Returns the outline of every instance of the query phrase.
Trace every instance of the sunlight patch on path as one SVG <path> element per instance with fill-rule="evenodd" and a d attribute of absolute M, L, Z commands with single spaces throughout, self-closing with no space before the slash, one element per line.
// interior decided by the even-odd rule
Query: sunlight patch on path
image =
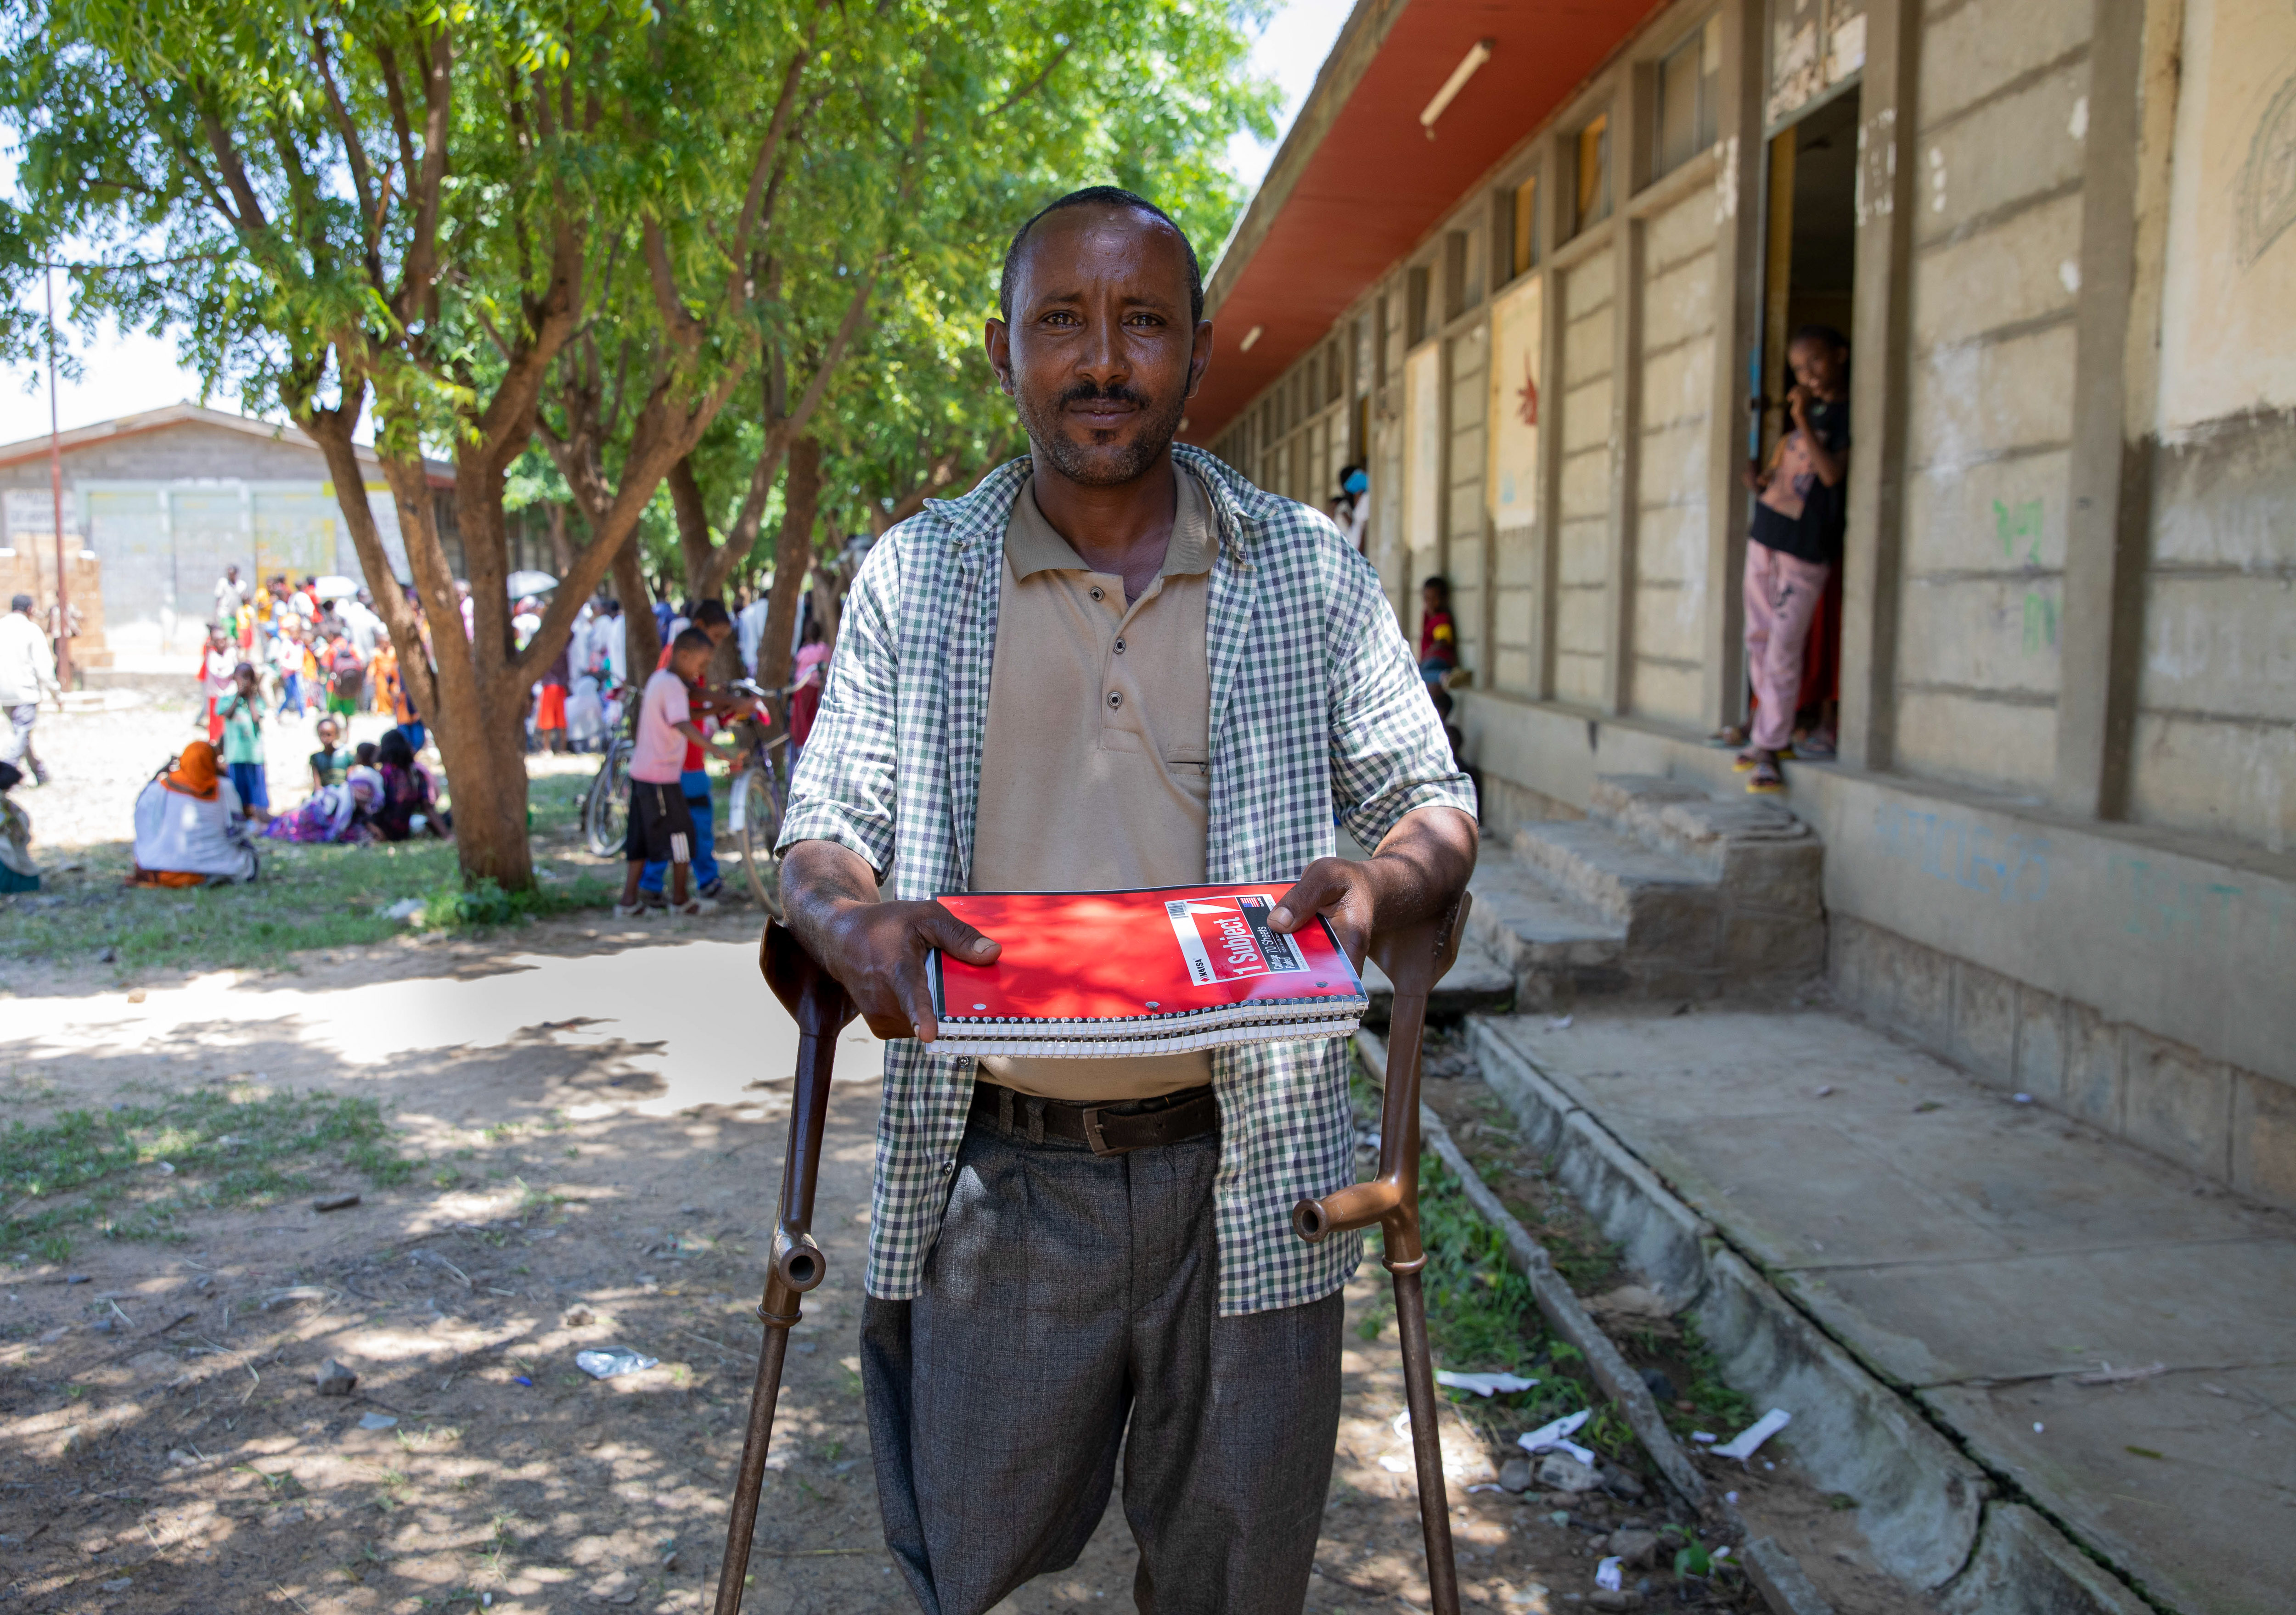
<path fill-rule="evenodd" d="M 233 1043 L 268 1032 L 334 1057 L 362 1076 L 388 1077 L 390 1062 L 406 1055 L 545 1043 L 574 1051 L 616 1045 L 622 1067 L 658 1080 L 661 1091 L 583 1106 L 576 1120 L 615 1111 L 664 1117 L 701 1105 L 744 1106 L 757 1103 L 744 1086 L 759 1080 L 785 1084 L 792 1073 L 797 1041 L 795 1024 L 758 976 L 754 942 L 696 940 L 577 957 L 517 953 L 484 976 L 391 980 L 341 987 L 244 986 L 235 971 L 196 978 L 180 988 L 150 989 L 144 1002 L 131 1004 L 122 989 L 86 997 L 13 1000 L 9 1006 L 6 1049 L 20 1059 L 86 1053 L 166 1052 L 171 1044 L 228 1026 Z M 866 1081 L 882 1076 L 882 1044 L 857 1021 L 840 1037 L 837 1077 Z"/>

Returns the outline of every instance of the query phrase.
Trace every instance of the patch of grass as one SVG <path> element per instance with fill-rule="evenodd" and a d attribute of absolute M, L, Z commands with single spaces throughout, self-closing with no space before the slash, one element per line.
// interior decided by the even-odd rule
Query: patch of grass
<path fill-rule="evenodd" d="M 0 898 L 0 960 L 94 961 L 108 947 L 116 973 L 158 968 L 250 968 L 275 965 L 283 953 L 370 944 L 400 935 L 407 925 L 373 912 L 411 896 L 425 898 L 425 929 L 469 931 L 610 903 L 619 889 L 619 869 L 608 869 L 609 880 L 585 869 L 554 868 L 531 893 L 506 893 L 489 881 L 463 891 L 453 844 L 430 840 L 345 847 L 265 841 L 259 843 L 263 877 L 253 885 L 165 890 L 125 886 L 133 867 L 132 844 L 125 840 L 73 848 L 68 860 L 84 866 L 77 871 L 47 870 L 41 892 Z M 529 781 L 537 864 L 562 857 L 579 840 L 579 803 L 590 777 L 586 774 L 540 774 Z"/>
<path fill-rule="evenodd" d="M 316 1186 L 294 1163 L 330 1152 L 380 1185 L 407 1181 L 414 1164 L 398 1154 L 393 1131 L 373 1099 L 241 1087 L 165 1095 L 154 1103 L 65 1111 L 39 1127 L 15 1122 L 0 1133 L 0 1198 L 12 1205 L 0 1227 L 0 1243 L 33 1242 L 44 1259 L 59 1263 L 70 1254 L 69 1229 L 92 1225 L 107 1238 L 177 1238 L 173 1224 L 186 1211 L 264 1203 Z"/>

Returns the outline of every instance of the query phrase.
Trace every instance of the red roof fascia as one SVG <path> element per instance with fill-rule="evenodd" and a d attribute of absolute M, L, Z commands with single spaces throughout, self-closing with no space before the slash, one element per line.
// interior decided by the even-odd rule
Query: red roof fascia
<path fill-rule="evenodd" d="M 1653 9 L 1653 0 L 1412 0 L 1390 30 L 1228 294 L 1217 310 L 1214 358 L 1189 412 L 1188 440 L 1207 444 L 1307 348 L 1323 339 L 1357 298 L 1456 205 L 1462 193 L 1567 100 Z M 1470 50 L 1487 38 L 1494 52 L 1439 118 L 1431 141 L 1418 117 Z M 1240 344 L 1256 326 L 1263 332 L 1247 354 Z"/>

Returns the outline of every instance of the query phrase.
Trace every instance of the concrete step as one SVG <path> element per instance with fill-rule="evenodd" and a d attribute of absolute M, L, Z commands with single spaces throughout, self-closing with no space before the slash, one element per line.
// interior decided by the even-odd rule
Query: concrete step
<path fill-rule="evenodd" d="M 1507 1012 L 1515 1005 L 1517 980 L 1514 971 L 1470 939 L 1464 940 L 1452 968 L 1437 985 L 1430 998 L 1429 1019 L 1432 1021 L 1456 1021 L 1471 1014 Z M 1361 972 L 1371 1000 L 1364 1023 L 1377 1029 L 1389 1025 L 1393 993 L 1392 984 L 1375 963 L 1366 959 Z"/>
<path fill-rule="evenodd" d="M 1684 865 L 1723 886 L 1733 901 L 1775 914 L 1816 915 L 1822 912 L 1823 847 L 1808 825 L 1775 800 L 1749 796 L 1715 797 L 1693 783 L 1652 775 L 1600 775 L 1590 795 L 1589 817 L 1620 836 Z"/>
<path fill-rule="evenodd" d="M 1719 883 L 1689 863 L 1628 839 L 1597 821 L 1547 821 L 1521 826 L 1514 835 L 1514 850 L 1519 860 L 1560 894 L 1625 929 L 1628 954 L 1710 965 L 1718 950 L 1721 912 Z"/>
<path fill-rule="evenodd" d="M 1623 993 L 1632 985 L 1623 964 L 1628 927 L 1563 896 L 1497 844 L 1486 847 L 1469 885 L 1473 897 L 1469 920 L 1469 939 L 1513 974 L 1519 1009 L 1545 1009 L 1575 1001 L 1578 994 Z"/>

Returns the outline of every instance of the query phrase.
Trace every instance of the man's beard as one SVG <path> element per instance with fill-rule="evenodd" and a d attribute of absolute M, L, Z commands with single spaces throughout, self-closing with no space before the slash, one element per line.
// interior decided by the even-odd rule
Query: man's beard
<path fill-rule="evenodd" d="M 1136 480 L 1166 452 L 1176 435 L 1186 401 L 1184 396 L 1160 406 L 1143 394 L 1121 385 L 1103 389 L 1084 381 L 1063 391 L 1043 408 L 1033 407 L 1024 397 L 1020 401 L 1024 425 L 1034 446 L 1062 476 L 1082 486 L 1113 487 Z M 1063 434 L 1069 422 L 1065 411 L 1070 404 L 1102 399 L 1129 404 L 1139 412 L 1134 418 L 1136 434 L 1128 444 L 1100 446 L 1077 442 Z"/>

